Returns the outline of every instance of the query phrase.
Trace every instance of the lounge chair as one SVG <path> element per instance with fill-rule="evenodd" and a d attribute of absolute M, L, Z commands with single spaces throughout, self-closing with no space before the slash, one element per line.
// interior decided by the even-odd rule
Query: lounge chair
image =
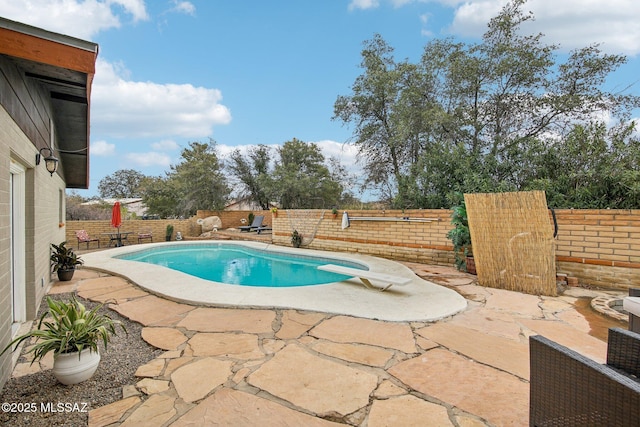
<path fill-rule="evenodd" d="M 76 230 L 76 235 L 78 243 L 78 248 L 80 248 L 80 244 L 82 243 L 86 243 L 87 247 L 88 250 L 89 248 L 89 244 L 92 242 L 97 242 L 97 247 L 100 248 L 100 242 L 99 238 L 91 238 L 88 234 L 86 230 Z"/>
<path fill-rule="evenodd" d="M 266 226 L 261 226 L 257 228 L 257 234 L 260 234 L 265 231 L 272 231 L 272 227 L 268 225 L 264 225 Z"/>
<path fill-rule="evenodd" d="M 240 226 L 237 228 L 239 228 L 241 232 L 249 232 L 254 231 L 261 227 L 264 219 L 264 215 L 259 215 L 255 216 L 253 221 L 251 225 L 247 226 Z"/>
<path fill-rule="evenodd" d="M 317 266 L 317 269 L 354 277 L 358 277 L 364 285 L 366 287 L 370 289 L 375 289 L 383 292 L 393 285 L 403 286 L 411 282 L 413 279 L 382 273 L 378 273 L 369 271 L 330 264 Z M 370 280 L 376 280 L 385 283 L 384 287 L 380 288 L 373 285 Z"/>

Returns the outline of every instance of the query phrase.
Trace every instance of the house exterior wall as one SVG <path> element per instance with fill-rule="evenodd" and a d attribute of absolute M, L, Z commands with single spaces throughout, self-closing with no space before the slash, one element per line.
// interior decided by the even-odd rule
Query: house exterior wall
<path fill-rule="evenodd" d="M 48 127 L 51 108 L 46 95 L 40 87 L 22 78 L 13 63 L 0 55 L 0 150 L 0 345 L 3 349 L 11 338 L 11 269 L 10 184 L 10 165 L 12 161 L 25 168 L 25 253 L 18 256 L 23 256 L 26 269 L 25 284 L 26 320 L 33 320 L 40 304 L 50 282 L 49 249 L 51 243 L 58 243 L 64 239 L 64 231 L 59 225 L 59 217 L 64 211 L 64 195 L 65 183 L 58 174 L 50 176 L 43 164 L 35 166 L 35 156 L 38 152 L 32 140 L 24 133 L 23 128 L 16 123 L 15 117 L 19 117 L 20 122 L 31 121 L 40 141 L 49 141 Z M 0 360 L 0 386 L 9 378 L 13 366 L 11 355 L 5 354 Z"/>

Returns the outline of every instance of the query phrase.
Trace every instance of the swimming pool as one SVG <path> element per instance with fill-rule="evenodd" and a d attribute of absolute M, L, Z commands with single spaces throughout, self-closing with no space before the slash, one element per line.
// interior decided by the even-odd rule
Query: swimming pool
<path fill-rule="evenodd" d="M 434 321 L 454 314 L 467 308 L 466 300 L 455 291 L 422 279 L 414 274 L 406 265 L 390 260 L 356 253 L 334 252 L 280 246 L 262 242 L 238 241 L 225 241 L 224 245 L 234 245 L 240 248 L 250 248 L 272 254 L 281 255 L 306 256 L 327 262 L 348 261 L 365 267 L 370 271 L 412 279 L 409 284 L 401 287 L 393 287 L 384 292 L 366 289 L 358 278 L 347 278 L 331 283 L 317 286 L 267 287 L 232 285 L 200 278 L 155 264 L 125 260 L 121 256 L 151 249 L 176 246 L 186 246 L 205 247 L 211 245 L 212 241 L 186 241 L 182 242 L 160 242 L 119 247 L 82 254 L 83 267 L 126 279 L 153 295 L 144 298 L 164 297 L 174 301 L 198 305 L 220 307 L 274 308 L 315 311 L 391 321 Z M 119 300 L 130 297 L 116 293 L 102 296 Z M 113 280 L 109 277 L 98 277 L 94 286 L 101 288 L 101 280 Z"/>
<path fill-rule="evenodd" d="M 121 259 L 150 263 L 186 273 L 202 279 L 228 284 L 265 287 L 288 287 L 326 284 L 348 279 L 349 276 L 318 270 L 318 266 L 329 263 L 359 269 L 368 270 L 366 266 L 359 263 L 332 258 L 282 253 L 223 243 L 211 243 L 194 245 L 186 244 L 155 247 L 117 256 Z"/>

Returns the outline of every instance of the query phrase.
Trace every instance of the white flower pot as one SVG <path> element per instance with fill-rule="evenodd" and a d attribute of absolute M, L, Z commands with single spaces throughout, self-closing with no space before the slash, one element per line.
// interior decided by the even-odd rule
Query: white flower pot
<path fill-rule="evenodd" d="M 54 363 L 52 371 L 54 375 L 60 383 L 67 385 L 76 384 L 91 378 L 97 369 L 100 359 L 100 355 L 98 351 L 94 352 L 87 348 L 80 352 L 80 359 L 77 352 L 62 354 L 58 354 L 54 356 Z"/>

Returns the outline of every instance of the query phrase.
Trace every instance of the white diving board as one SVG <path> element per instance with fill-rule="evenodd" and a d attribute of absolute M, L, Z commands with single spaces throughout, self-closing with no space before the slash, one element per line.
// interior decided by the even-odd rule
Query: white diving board
<path fill-rule="evenodd" d="M 394 285 L 402 286 L 406 285 L 413 280 L 410 278 L 400 277 L 383 273 L 372 272 L 370 271 L 329 264 L 317 266 L 317 269 L 321 270 L 359 278 L 367 288 L 383 291 Z M 380 281 L 386 283 L 386 287 L 380 288 L 373 285 L 370 280 Z"/>

